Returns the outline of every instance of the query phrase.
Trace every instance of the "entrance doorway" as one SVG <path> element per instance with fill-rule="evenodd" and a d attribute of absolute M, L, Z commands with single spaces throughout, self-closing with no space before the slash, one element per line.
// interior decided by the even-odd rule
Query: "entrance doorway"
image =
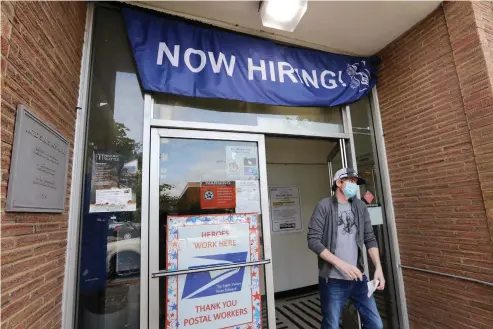
<path fill-rule="evenodd" d="M 306 231 L 311 213 L 320 199 L 329 196 L 333 172 L 347 163 L 344 143 L 338 139 L 325 139 L 266 137 L 262 134 L 250 134 L 174 129 L 152 129 L 151 134 L 149 269 L 149 325 L 153 328 L 174 328 L 175 323 L 192 328 L 216 328 L 256 322 L 256 315 L 262 328 L 319 328 L 321 317 L 317 288 L 317 269 L 316 258 L 308 249 L 306 243 Z M 359 328 L 357 313 L 347 307 L 344 316 L 344 328 Z M 248 216 L 255 216 L 256 225 L 249 225 L 246 221 Z M 258 242 L 257 250 L 251 249 L 252 235 Z M 297 192 L 286 198 L 282 191 Z M 252 297 L 258 289 L 258 301 Z M 239 223 L 230 221 L 238 215 Z"/>
<path fill-rule="evenodd" d="M 266 156 L 271 218 L 271 230 L 272 252 L 277 328 L 291 329 L 306 328 L 319 329 L 322 318 L 318 288 L 318 275 L 317 260 L 314 254 L 307 247 L 306 235 L 311 214 L 320 200 L 332 196 L 331 189 L 333 173 L 342 167 L 347 161 L 341 140 L 336 139 L 293 138 L 266 136 Z M 349 305 L 345 308 L 341 321 L 341 328 L 352 329 L 359 329 L 359 321 L 357 313 L 354 308 Z M 285 222 L 292 218 L 299 218 L 299 223 L 294 228 L 280 229 L 278 222 L 283 220 L 285 214 Z M 279 199 L 299 205 L 298 207 L 283 206 L 275 206 Z M 289 196 L 277 198 L 280 193 Z M 299 213 L 293 216 L 293 211 Z"/>

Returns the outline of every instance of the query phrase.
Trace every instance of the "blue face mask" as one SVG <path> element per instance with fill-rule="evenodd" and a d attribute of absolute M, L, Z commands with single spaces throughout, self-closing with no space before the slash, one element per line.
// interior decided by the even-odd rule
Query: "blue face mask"
<path fill-rule="evenodd" d="M 343 192 L 348 199 L 354 198 L 356 196 L 357 192 L 358 186 L 356 183 L 350 182 L 346 182 L 344 188 L 343 187 Z"/>

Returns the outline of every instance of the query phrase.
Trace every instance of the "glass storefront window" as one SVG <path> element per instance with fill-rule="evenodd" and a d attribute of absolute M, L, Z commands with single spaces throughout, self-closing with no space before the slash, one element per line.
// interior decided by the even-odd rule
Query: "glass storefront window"
<path fill-rule="evenodd" d="M 256 127 L 259 131 L 275 133 L 302 134 L 306 132 L 313 134 L 344 133 L 340 107 L 323 108 L 309 107 L 296 107 L 276 106 L 223 99 L 197 98 L 168 94 L 155 94 L 155 100 L 153 118 L 156 119 L 189 122 L 193 122 L 223 124 Z"/>
<path fill-rule="evenodd" d="M 140 325 L 140 211 L 143 122 L 143 99 L 120 11 L 115 9 L 96 7 L 95 11 L 90 88 L 87 146 L 85 155 L 84 188 L 84 196 L 82 213 L 79 276 L 77 303 L 76 329 L 118 329 L 122 328 L 137 329 Z"/>
<path fill-rule="evenodd" d="M 94 20 L 94 33 L 91 66 L 87 146 L 85 156 L 83 207 L 81 211 L 81 234 L 76 326 L 79 329 L 140 329 L 140 278 L 141 214 L 141 205 L 144 113 L 144 101 L 120 9 L 96 6 Z M 226 194 L 232 191 L 231 183 L 254 189 L 259 185 L 258 161 L 259 149 L 256 142 L 177 138 L 161 138 L 159 148 L 159 177 L 150 177 L 159 181 L 159 228 L 158 241 L 159 257 L 155 258 L 159 270 L 168 270 L 167 230 L 169 216 L 180 216 L 242 213 L 237 206 L 232 206 Z M 194 123 L 194 125 L 219 124 L 226 130 L 228 126 L 242 126 L 256 133 L 326 136 L 345 132 L 340 108 L 311 108 L 274 106 L 221 99 L 205 99 L 166 94 L 155 94 L 152 119 Z M 384 224 L 383 205 L 369 104 L 368 98 L 351 105 L 351 111 L 358 169 L 368 183 L 361 187 L 361 194 L 368 204 L 380 246 L 382 261 L 389 283 L 386 292 L 376 294 L 379 307 L 387 327 L 392 329 L 396 316 L 389 251 Z M 262 328 L 267 328 L 266 291 L 264 266 L 245 267 L 259 273 L 250 274 L 258 279 L 260 306 L 257 310 L 262 316 Z M 169 305 L 165 287 L 169 279 L 159 278 L 159 292 L 149 292 L 158 295 L 159 310 L 149 315 L 159 317 L 160 327 L 164 329 Z M 244 163 L 237 168 L 227 161 L 230 147 L 236 147 L 251 150 L 252 158 L 244 157 Z M 204 207 L 204 196 L 208 188 L 215 196 L 222 194 L 223 206 Z M 261 213 L 258 220 L 259 249 L 257 259 L 264 259 Z M 334 168 L 342 167 L 341 154 L 336 154 L 329 160 Z M 225 273 L 211 270 L 210 277 Z"/>

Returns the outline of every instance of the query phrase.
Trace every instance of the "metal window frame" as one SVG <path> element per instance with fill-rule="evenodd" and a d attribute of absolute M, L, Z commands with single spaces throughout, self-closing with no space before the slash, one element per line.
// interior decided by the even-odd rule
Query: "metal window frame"
<path fill-rule="evenodd" d="M 340 112 L 343 120 L 343 132 L 329 132 L 325 133 L 319 132 L 314 133 L 306 128 L 301 128 L 297 131 L 293 132 L 292 130 L 280 130 L 273 128 L 272 129 L 255 126 L 239 125 L 223 123 L 212 123 L 193 121 L 185 121 L 165 119 L 154 118 L 153 110 L 151 114 L 151 121 L 150 123 L 152 127 L 173 128 L 197 130 L 210 131 L 236 132 L 243 133 L 276 134 L 274 135 L 285 136 L 310 137 L 319 138 L 344 139 L 350 139 L 350 131 L 348 131 L 342 115 L 343 107 L 340 107 Z M 156 100 L 153 96 L 153 109 Z"/>
<path fill-rule="evenodd" d="M 147 265 L 146 282 L 148 286 L 148 318 L 148 326 L 143 327 L 141 318 L 141 328 L 159 328 L 159 278 L 154 278 L 149 273 L 160 273 L 159 264 L 159 248 L 156 242 L 159 241 L 159 222 L 155 220 L 159 215 L 159 179 L 150 179 L 150 177 L 159 177 L 159 147 L 161 138 L 184 138 L 204 140 L 229 140 L 234 141 L 257 142 L 258 160 L 260 176 L 260 183 L 262 218 L 262 233 L 264 257 L 265 289 L 267 298 L 268 324 L 270 328 L 276 328 L 274 289 L 272 260 L 270 220 L 268 193 L 266 161 L 265 138 L 263 134 L 250 134 L 215 131 L 191 130 L 164 128 L 152 128 L 150 138 L 150 171 L 146 178 L 150 181 L 148 194 L 149 198 L 149 211 L 147 231 L 141 234 L 141 244 L 149 247 L 149 260 Z"/>
<path fill-rule="evenodd" d="M 377 90 L 376 85 L 370 94 L 370 98 L 371 112 L 374 129 L 374 133 L 379 164 L 380 174 L 382 182 L 382 189 L 385 207 L 386 223 L 387 229 L 389 233 L 389 242 L 391 250 L 393 273 L 396 289 L 397 308 L 399 317 L 399 326 L 403 329 L 409 329 L 409 321 L 405 293 L 402 268 L 398 266 L 401 264 L 400 257 L 400 252 L 397 235 L 394 209 L 392 201 L 392 196 L 389 172 L 382 123 Z"/>
<path fill-rule="evenodd" d="M 151 137 L 151 127 L 150 122 L 152 114 L 152 97 L 148 94 L 144 94 L 144 125 L 143 129 L 142 180 L 141 211 L 141 256 L 140 279 L 140 328 L 149 328 L 149 320 L 150 316 L 149 303 L 149 262 L 150 258 L 149 251 L 150 227 L 149 223 L 150 219 L 150 204 L 151 200 L 150 191 L 151 184 L 156 180 L 150 180 L 151 158 L 152 148 Z"/>
<path fill-rule="evenodd" d="M 84 170 L 84 160 L 87 132 L 89 91 L 90 89 L 91 59 L 93 38 L 94 16 L 94 3 L 87 3 L 85 29 L 81 62 L 81 68 L 79 80 L 79 93 L 78 97 L 73 150 L 70 199 L 69 204 L 69 213 L 67 235 L 66 257 L 63 289 L 62 298 L 62 311 L 61 328 L 75 328 L 76 305 L 79 263 L 80 227 L 80 212 L 82 201 L 83 174 Z"/>

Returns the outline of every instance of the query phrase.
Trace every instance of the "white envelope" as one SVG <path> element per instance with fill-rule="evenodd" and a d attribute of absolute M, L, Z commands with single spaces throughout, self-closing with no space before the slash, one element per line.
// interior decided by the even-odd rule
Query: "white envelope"
<path fill-rule="evenodd" d="M 379 284 L 379 280 L 374 280 L 367 282 L 368 288 L 368 298 L 370 298 L 378 286 Z"/>

